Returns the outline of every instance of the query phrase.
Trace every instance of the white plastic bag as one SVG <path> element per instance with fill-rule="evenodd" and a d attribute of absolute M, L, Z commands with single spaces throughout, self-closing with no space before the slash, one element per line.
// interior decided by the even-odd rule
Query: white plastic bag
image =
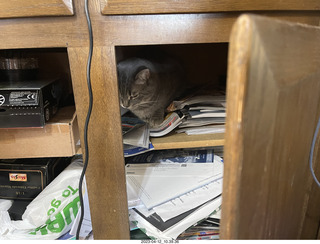
<path fill-rule="evenodd" d="M 35 239 L 39 240 L 44 239 L 56 239 L 69 231 L 80 207 L 80 203 L 78 189 L 79 179 L 82 171 L 83 165 L 81 156 L 72 160 L 71 164 L 50 183 L 27 207 L 22 217 L 22 220 L 16 221 L 11 221 L 8 212 L 0 209 L 0 221 L 1 225 L 0 230 L 0 239 Z"/>

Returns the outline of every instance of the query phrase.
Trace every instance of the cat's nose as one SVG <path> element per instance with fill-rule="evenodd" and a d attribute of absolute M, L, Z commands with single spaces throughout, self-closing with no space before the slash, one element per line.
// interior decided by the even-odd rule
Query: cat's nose
<path fill-rule="evenodd" d="M 124 101 L 122 100 L 121 99 L 120 104 L 123 108 L 128 108 L 129 106 L 129 102 L 128 101 Z"/>

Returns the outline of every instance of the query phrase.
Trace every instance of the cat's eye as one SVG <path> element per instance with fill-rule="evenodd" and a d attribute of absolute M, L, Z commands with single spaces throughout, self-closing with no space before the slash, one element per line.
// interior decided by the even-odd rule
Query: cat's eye
<path fill-rule="evenodd" d="M 132 94 L 131 96 L 130 94 L 130 99 L 135 99 L 140 95 L 138 94 Z"/>

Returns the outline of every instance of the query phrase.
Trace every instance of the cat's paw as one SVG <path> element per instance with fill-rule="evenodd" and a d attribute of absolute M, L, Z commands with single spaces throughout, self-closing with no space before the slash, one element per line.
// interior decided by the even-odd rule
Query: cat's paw
<path fill-rule="evenodd" d="M 148 123 L 151 129 L 154 128 L 156 128 L 160 126 L 160 125 L 163 121 L 163 119 L 157 118 L 153 118 L 149 120 Z"/>

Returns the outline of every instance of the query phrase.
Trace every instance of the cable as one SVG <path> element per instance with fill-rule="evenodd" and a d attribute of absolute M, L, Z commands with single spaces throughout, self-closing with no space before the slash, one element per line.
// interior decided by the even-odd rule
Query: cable
<path fill-rule="evenodd" d="M 82 189 L 82 186 L 85 173 L 88 163 L 89 154 L 88 145 L 87 133 L 88 131 L 88 126 L 90 119 L 92 109 L 93 99 L 91 84 L 91 75 L 90 77 L 91 64 L 93 48 L 93 38 L 92 29 L 89 11 L 88 8 L 88 0 L 85 0 L 85 12 L 88 26 L 89 38 L 89 50 L 87 66 L 87 83 L 89 95 L 89 105 L 86 119 L 84 129 L 84 137 L 85 157 L 84 164 L 82 172 L 80 177 L 79 184 L 79 190 L 80 206 L 81 208 L 79 224 L 77 229 L 76 236 L 76 240 L 79 240 L 79 235 L 81 227 L 83 221 L 84 213 Z"/>
<path fill-rule="evenodd" d="M 319 118 L 317 126 L 313 137 L 312 144 L 310 152 L 309 163 L 311 173 L 315 181 L 320 188 L 320 183 L 315 175 L 312 165 L 312 162 L 314 150 L 316 139 L 319 132 L 320 126 L 320 118 Z"/>

